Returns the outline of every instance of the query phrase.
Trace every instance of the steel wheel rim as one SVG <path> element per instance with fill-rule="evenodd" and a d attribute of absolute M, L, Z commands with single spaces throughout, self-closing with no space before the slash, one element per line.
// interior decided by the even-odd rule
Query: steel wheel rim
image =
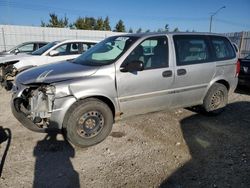
<path fill-rule="evenodd" d="M 222 106 L 224 99 L 224 95 L 222 91 L 220 90 L 219 90 L 215 92 L 212 97 L 210 105 L 212 110 L 215 110 Z"/>
<path fill-rule="evenodd" d="M 103 128 L 104 124 L 104 118 L 102 114 L 100 112 L 96 111 L 88 111 L 81 116 L 78 121 L 77 131 L 78 135 L 84 138 L 91 138 L 99 134 Z"/>

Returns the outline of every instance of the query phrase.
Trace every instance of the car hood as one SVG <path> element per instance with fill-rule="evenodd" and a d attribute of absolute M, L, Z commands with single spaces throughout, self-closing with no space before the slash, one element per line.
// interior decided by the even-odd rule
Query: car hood
<path fill-rule="evenodd" d="M 18 61 L 23 60 L 26 58 L 28 58 L 32 56 L 33 55 L 25 54 L 20 54 L 14 55 L 16 54 L 10 54 L 12 55 L 8 55 L 4 57 L 0 58 L 0 65 L 2 64 L 6 64 L 10 62 L 14 62 Z"/>
<path fill-rule="evenodd" d="M 29 69 L 19 74 L 16 78 L 16 82 L 26 85 L 30 84 L 43 83 L 48 83 L 46 84 L 58 82 L 80 78 L 92 75 L 93 74 L 99 69 L 99 66 L 86 66 L 78 64 L 73 63 L 68 61 L 64 61 L 64 62 L 55 63 L 48 65 L 41 66 Z"/>

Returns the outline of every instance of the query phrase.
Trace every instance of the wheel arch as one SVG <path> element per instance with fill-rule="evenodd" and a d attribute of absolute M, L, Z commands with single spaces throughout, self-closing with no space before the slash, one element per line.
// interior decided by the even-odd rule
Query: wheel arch
<path fill-rule="evenodd" d="M 221 77 L 216 79 L 215 79 L 211 81 L 207 87 L 206 92 L 205 92 L 203 97 L 202 100 L 203 101 L 209 90 L 212 86 L 213 85 L 216 83 L 218 83 L 223 84 L 227 89 L 229 93 L 230 89 L 230 84 L 229 83 L 225 78 Z"/>
<path fill-rule="evenodd" d="M 224 79 L 219 79 L 221 80 L 217 80 L 217 81 L 213 83 L 219 83 L 223 85 L 227 88 L 228 92 L 230 90 L 230 86 L 229 82 L 228 82 Z"/>
<path fill-rule="evenodd" d="M 80 100 L 82 100 L 90 98 L 94 98 L 98 99 L 108 105 L 112 112 L 113 116 L 114 119 L 116 113 L 116 109 L 114 103 L 113 104 L 112 100 L 105 96 L 97 95 L 95 96 L 88 97 L 86 98 Z"/>
<path fill-rule="evenodd" d="M 68 119 L 70 112 L 77 104 L 78 106 L 78 103 L 84 100 L 91 99 L 97 99 L 108 105 L 108 106 L 111 110 L 113 117 L 115 120 L 116 113 L 116 109 L 115 105 L 112 101 L 112 100 L 105 96 L 97 95 L 92 95 L 94 96 L 83 97 L 85 98 L 80 98 L 71 105 L 65 114 L 63 122 L 62 128 L 65 128 L 66 127 L 65 123 L 64 123 L 66 119 Z"/>

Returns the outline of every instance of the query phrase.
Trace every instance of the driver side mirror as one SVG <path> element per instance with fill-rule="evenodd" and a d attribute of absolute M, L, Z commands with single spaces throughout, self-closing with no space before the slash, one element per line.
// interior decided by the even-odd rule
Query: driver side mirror
<path fill-rule="evenodd" d="M 51 57 L 59 55 L 59 51 L 55 50 L 52 50 L 49 52 L 49 56 L 53 56 Z"/>
<path fill-rule="evenodd" d="M 142 61 L 136 60 L 134 61 L 132 61 L 121 67 L 120 70 L 122 72 L 133 72 L 140 71 L 144 70 L 144 63 Z"/>
<path fill-rule="evenodd" d="M 14 52 L 15 55 L 19 53 L 20 53 L 19 49 L 15 49 Z"/>

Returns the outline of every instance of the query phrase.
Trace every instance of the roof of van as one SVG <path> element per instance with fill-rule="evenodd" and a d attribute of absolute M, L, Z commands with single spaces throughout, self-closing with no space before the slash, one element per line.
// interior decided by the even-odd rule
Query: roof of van
<path fill-rule="evenodd" d="M 203 32 L 150 32 L 146 33 L 140 33 L 132 34 L 134 33 L 128 34 L 122 34 L 117 36 L 131 36 L 140 37 L 155 36 L 170 35 L 205 35 L 220 36 L 225 36 L 222 34 L 215 33 Z"/>

